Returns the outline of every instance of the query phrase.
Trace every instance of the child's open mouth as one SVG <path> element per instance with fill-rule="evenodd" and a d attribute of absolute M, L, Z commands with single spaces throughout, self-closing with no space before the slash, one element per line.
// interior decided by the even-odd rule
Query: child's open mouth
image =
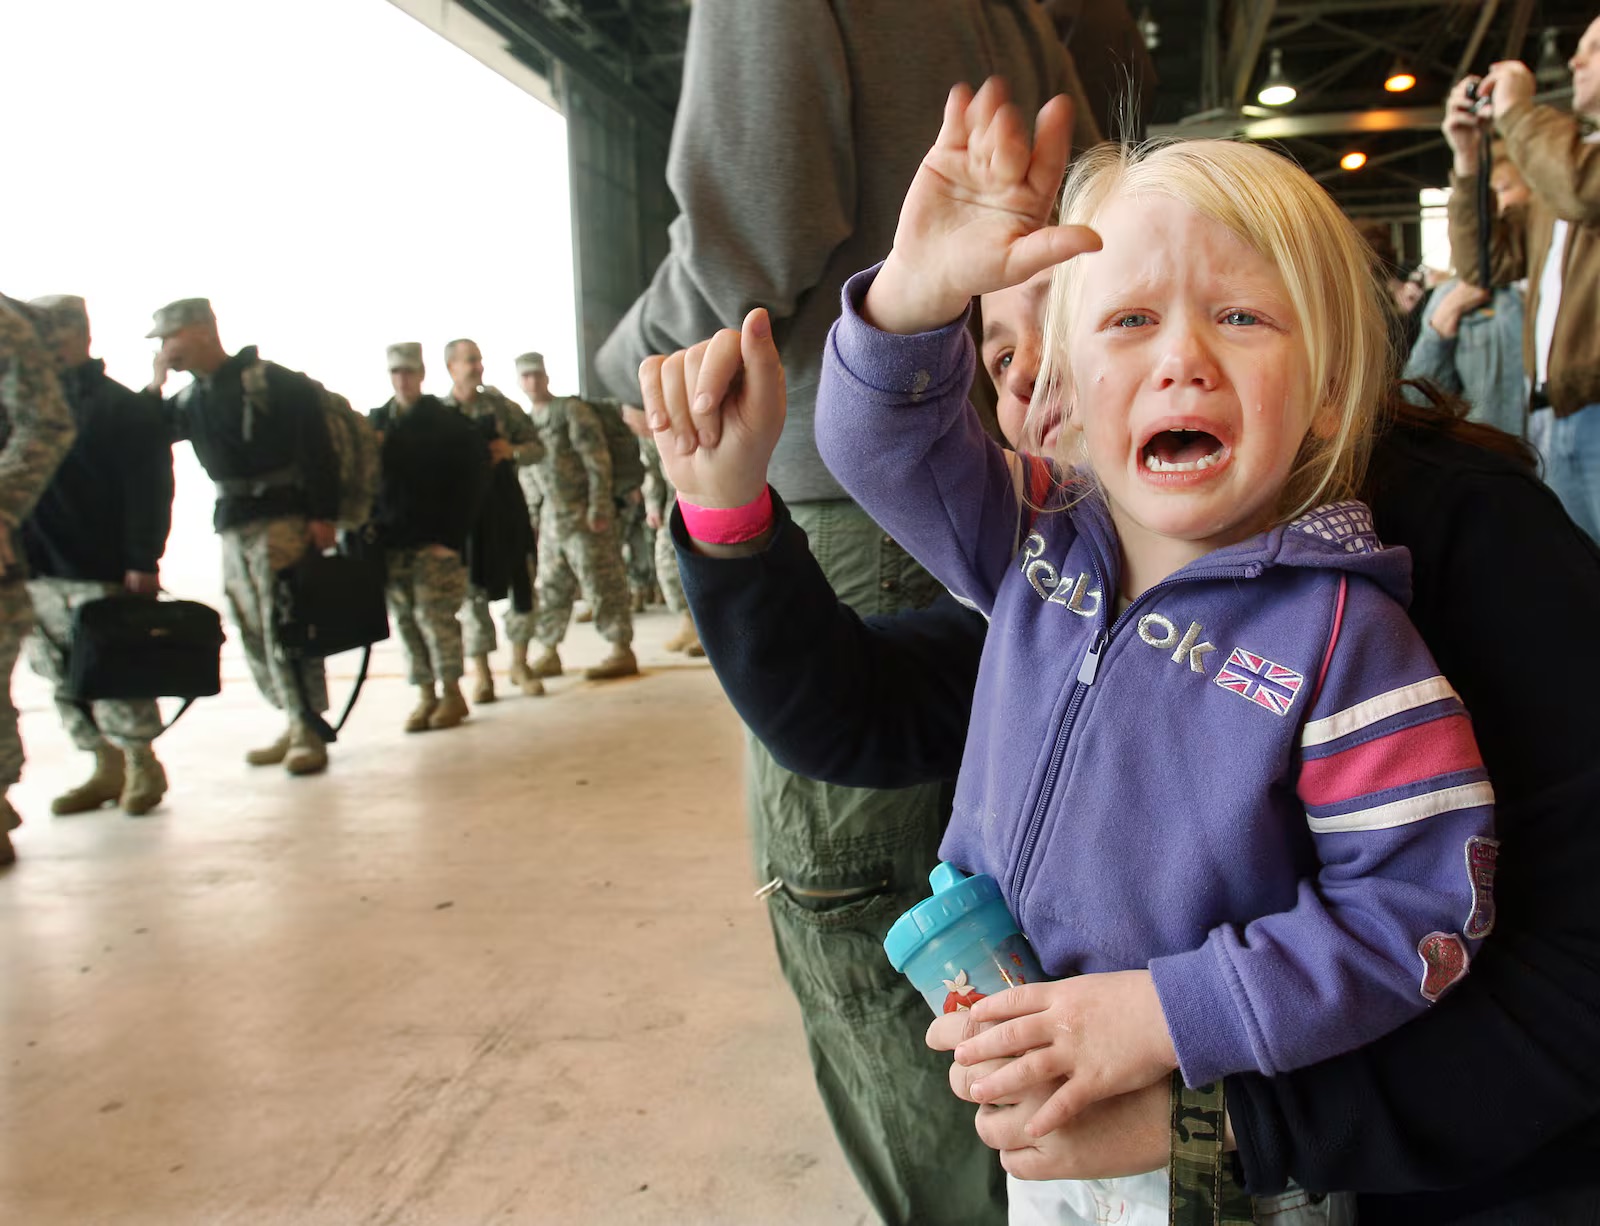
<path fill-rule="evenodd" d="M 1204 430 L 1180 427 L 1159 431 L 1148 440 L 1142 450 L 1143 464 L 1148 471 L 1156 473 L 1178 473 L 1202 471 L 1219 463 L 1227 456 L 1227 446 L 1214 435 Z"/>

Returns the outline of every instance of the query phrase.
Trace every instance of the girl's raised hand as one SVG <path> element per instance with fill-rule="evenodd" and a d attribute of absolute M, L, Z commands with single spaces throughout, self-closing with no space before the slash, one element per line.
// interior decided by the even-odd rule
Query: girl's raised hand
<path fill-rule="evenodd" d="M 885 331 L 908 334 L 936 329 L 959 317 L 972 296 L 1018 285 L 1041 270 L 1101 245 L 1098 236 L 1087 227 L 1047 225 L 1070 152 L 1072 104 L 1064 95 L 1054 98 L 1039 112 L 1033 144 L 1001 78 L 990 78 L 975 95 L 966 84 L 951 89 L 938 138 L 921 163 L 902 207 L 893 249 L 868 293 L 863 312 L 870 323 Z"/>

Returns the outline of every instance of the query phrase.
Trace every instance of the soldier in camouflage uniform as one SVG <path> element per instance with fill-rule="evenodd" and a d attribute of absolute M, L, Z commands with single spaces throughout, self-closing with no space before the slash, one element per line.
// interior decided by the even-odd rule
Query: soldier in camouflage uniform
<path fill-rule="evenodd" d="M 484 369 L 480 347 L 468 338 L 451 341 L 444 350 L 453 388 L 442 401 L 474 421 L 494 423 L 490 450 L 492 463 L 515 462 L 526 486 L 525 470 L 545 457 L 545 448 L 528 414 L 494 387 L 482 385 Z M 490 658 L 498 645 L 487 592 L 471 584 L 462 611 L 465 621 L 465 654 L 473 659 L 475 677 L 473 698 L 479 705 L 496 701 Z M 543 693 L 542 684 L 535 686 L 526 658 L 526 646 L 530 638 L 533 612 L 521 613 L 512 604 L 505 616 L 506 635 L 513 645 L 510 680 L 527 694 Z"/>
<path fill-rule="evenodd" d="M 30 576 L 28 587 L 38 624 L 29 646 L 34 670 L 55 686 L 57 711 L 75 746 L 95 756 L 91 777 L 52 801 L 54 814 L 88 812 L 117 801 L 129 816 L 141 816 L 157 806 L 167 790 L 166 774 L 151 745 L 163 728 L 155 700 L 96 700 L 88 710 L 64 694 L 74 611 L 87 602 L 118 596 L 153 598 L 160 592 L 159 563 L 170 531 L 173 482 L 171 446 L 164 420 L 154 403 L 106 376 L 103 362 L 90 359 L 90 324 L 82 298 L 59 296 L 31 301 L 37 330 L 53 361 L 77 433 L 76 440 L 21 530 Z"/>
<path fill-rule="evenodd" d="M 10 698 L 10 678 L 23 641 L 34 621 L 25 585 L 25 568 L 12 538 L 24 517 L 29 513 L 73 441 L 74 428 L 50 360 L 21 305 L 0 295 L 0 667 L 8 680 L 4 703 L 0 708 L 0 865 L 16 859 L 9 833 L 21 820 L 4 793 L 20 779 L 23 759 L 17 712 Z"/>
<path fill-rule="evenodd" d="M 293 776 L 321 773 L 328 765 L 327 743 L 301 715 L 300 678 L 311 713 L 325 712 L 328 705 L 323 661 L 291 662 L 277 650 L 276 574 L 300 561 L 308 549 L 327 550 L 336 545 L 340 487 L 338 462 L 324 417 L 322 391 L 306 376 L 261 359 L 253 345 L 231 355 L 222 347 L 210 302 L 198 298 L 178 300 L 156 311 L 150 337 L 162 340 L 148 391 L 158 397 L 170 370 L 189 371 L 195 381 L 167 403 L 174 440 L 189 440 L 200 463 L 217 487 L 214 526 L 222 540 L 225 593 L 254 679 L 264 699 L 288 716 L 288 728 L 272 743 L 245 753 L 251 766 L 281 765 Z M 265 395 L 245 391 L 246 372 L 260 372 Z"/>
<path fill-rule="evenodd" d="M 662 645 L 669 651 L 681 651 L 691 657 L 702 657 L 705 653 L 684 595 L 671 534 L 666 526 L 676 493 L 662 467 L 657 445 L 645 426 L 642 411 L 636 417 L 629 415 L 630 426 L 640 433 L 640 448 L 646 467 L 644 489 L 647 523 L 655 532 L 654 557 L 657 580 L 668 610 L 680 617 L 678 632 Z"/>
<path fill-rule="evenodd" d="M 395 396 L 368 416 L 381 439 L 381 476 L 372 525 L 386 558 L 388 608 L 408 656 L 410 681 L 419 690 L 419 701 L 404 723 L 406 733 L 453 728 L 462 723 L 469 710 L 459 684 L 464 671 L 463 641 L 458 612 L 467 595 L 468 577 L 463 559 L 467 538 L 489 485 L 490 467 L 487 440 L 462 416 L 421 390 L 425 371 L 420 343 L 403 343 L 389 346 L 386 356 Z"/>
<path fill-rule="evenodd" d="M 532 474 L 524 473 L 525 491 L 539 506 L 539 565 L 534 634 L 545 650 L 530 667 L 537 677 L 554 677 L 563 673 L 557 649 L 568 627 L 579 587 L 594 613 L 595 628 L 613 647 L 601 664 L 585 670 L 586 679 L 601 680 L 638 674 L 638 666 L 631 645 L 633 630 L 627 582 L 616 532 L 611 451 L 602 423 L 591 406 L 576 397 L 552 398 L 542 354 L 528 352 L 515 359 L 520 380 L 532 406 L 531 415 L 548 451 Z"/>

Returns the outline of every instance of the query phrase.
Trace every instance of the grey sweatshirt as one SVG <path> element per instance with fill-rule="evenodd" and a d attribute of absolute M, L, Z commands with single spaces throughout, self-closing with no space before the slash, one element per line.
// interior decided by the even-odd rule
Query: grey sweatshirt
<path fill-rule="evenodd" d="M 740 321 L 754 306 L 768 307 L 787 373 L 788 421 L 769 468 L 771 482 L 791 504 L 847 498 L 819 458 L 813 435 L 814 403 L 828 328 L 839 313 L 840 289 L 851 274 L 883 258 L 892 246 L 900 205 L 922 157 L 938 133 L 947 90 L 961 80 L 976 86 L 993 73 L 1006 77 L 1017 105 L 1030 119 L 1050 96 L 1064 91 L 1079 99 L 1073 145 L 1080 150 L 1099 138 L 1068 54 L 1035 0 L 695 0 L 689 26 L 683 82 L 666 175 L 681 212 L 670 227 L 670 253 L 596 356 L 597 372 L 614 396 L 638 402 L 637 368 L 645 357 L 688 346 Z"/>

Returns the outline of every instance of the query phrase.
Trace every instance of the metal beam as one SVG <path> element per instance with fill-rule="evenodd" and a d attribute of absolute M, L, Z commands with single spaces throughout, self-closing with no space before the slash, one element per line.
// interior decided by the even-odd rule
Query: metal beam
<path fill-rule="evenodd" d="M 1274 12 L 1276 0 L 1241 0 L 1241 6 L 1235 9 L 1234 27 L 1228 66 L 1228 104 L 1236 108 L 1244 103 L 1257 68 L 1263 43 Z"/>
<path fill-rule="evenodd" d="M 1277 140 L 1363 132 L 1382 132 L 1438 129 L 1443 119 L 1442 107 L 1376 109 L 1279 116 L 1263 119 L 1253 119 L 1242 116 L 1179 124 L 1153 125 L 1149 135 L 1196 138 L 1241 136 L 1253 140 Z"/>
<path fill-rule="evenodd" d="M 1440 136 L 1410 145 L 1404 148 L 1380 155 L 1369 157 L 1358 172 L 1348 172 L 1339 167 L 1334 167 L 1314 174 L 1313 178 L 1320 182 L 1325 182 L 1344 174 L 1358 173 L 1427 152 L 1445 144 L 1444 138 Z"/>
<path fill-rule="evenodd" d="M 1328 21 L 1318 21 L 1321 27 L 1347 41 L 1389 54 L 1407 57 L 1415 67 L 1431 67 L 1442 74 L 1451 72 L 1451 66 L 1430 56 L 1425 57 L 1418 52 L 1400 43 L 1380 38 Z"/>
<path fill-rule="evenodd" d="M 1506 60 L 1519 59 L 1522 47 L 1526 39 L 1533 5 L 1532 0 L 1519 0 L 1513 12 L 1503 53 L 1501 59 Z"/>
<path fill-rule="evenodd" d="M 1453 83 L 1463 78 L 1471 71 L 1471 67 L 1477 56 L 1495 14 L 1499 0 L 1483 0 L 1483 5 L 1473 32 L 1451 79 Z"/>
<path fill-rule="evenodd" d="M 460 0 L 464 7 L 497 27 L 509 38 L 563 64 L 598 89 L 605 92 L 643 123 L 669 137 L 674 115 L 655 98 L 639 88 L 591 52 L 544 14 L 529 6 L 503 0 Z"/>
<path fill-rule="evenodd" d="M 1301 0 L 1297 3 L 1292 1 L 1278 5 L 1279 16 L 1288 17 L 1318 17 L 1357 13 L 1383 12 L 1391 13 L 1398 8 L 1467 7 L 1477 4 L 1482 0 Z"/>

